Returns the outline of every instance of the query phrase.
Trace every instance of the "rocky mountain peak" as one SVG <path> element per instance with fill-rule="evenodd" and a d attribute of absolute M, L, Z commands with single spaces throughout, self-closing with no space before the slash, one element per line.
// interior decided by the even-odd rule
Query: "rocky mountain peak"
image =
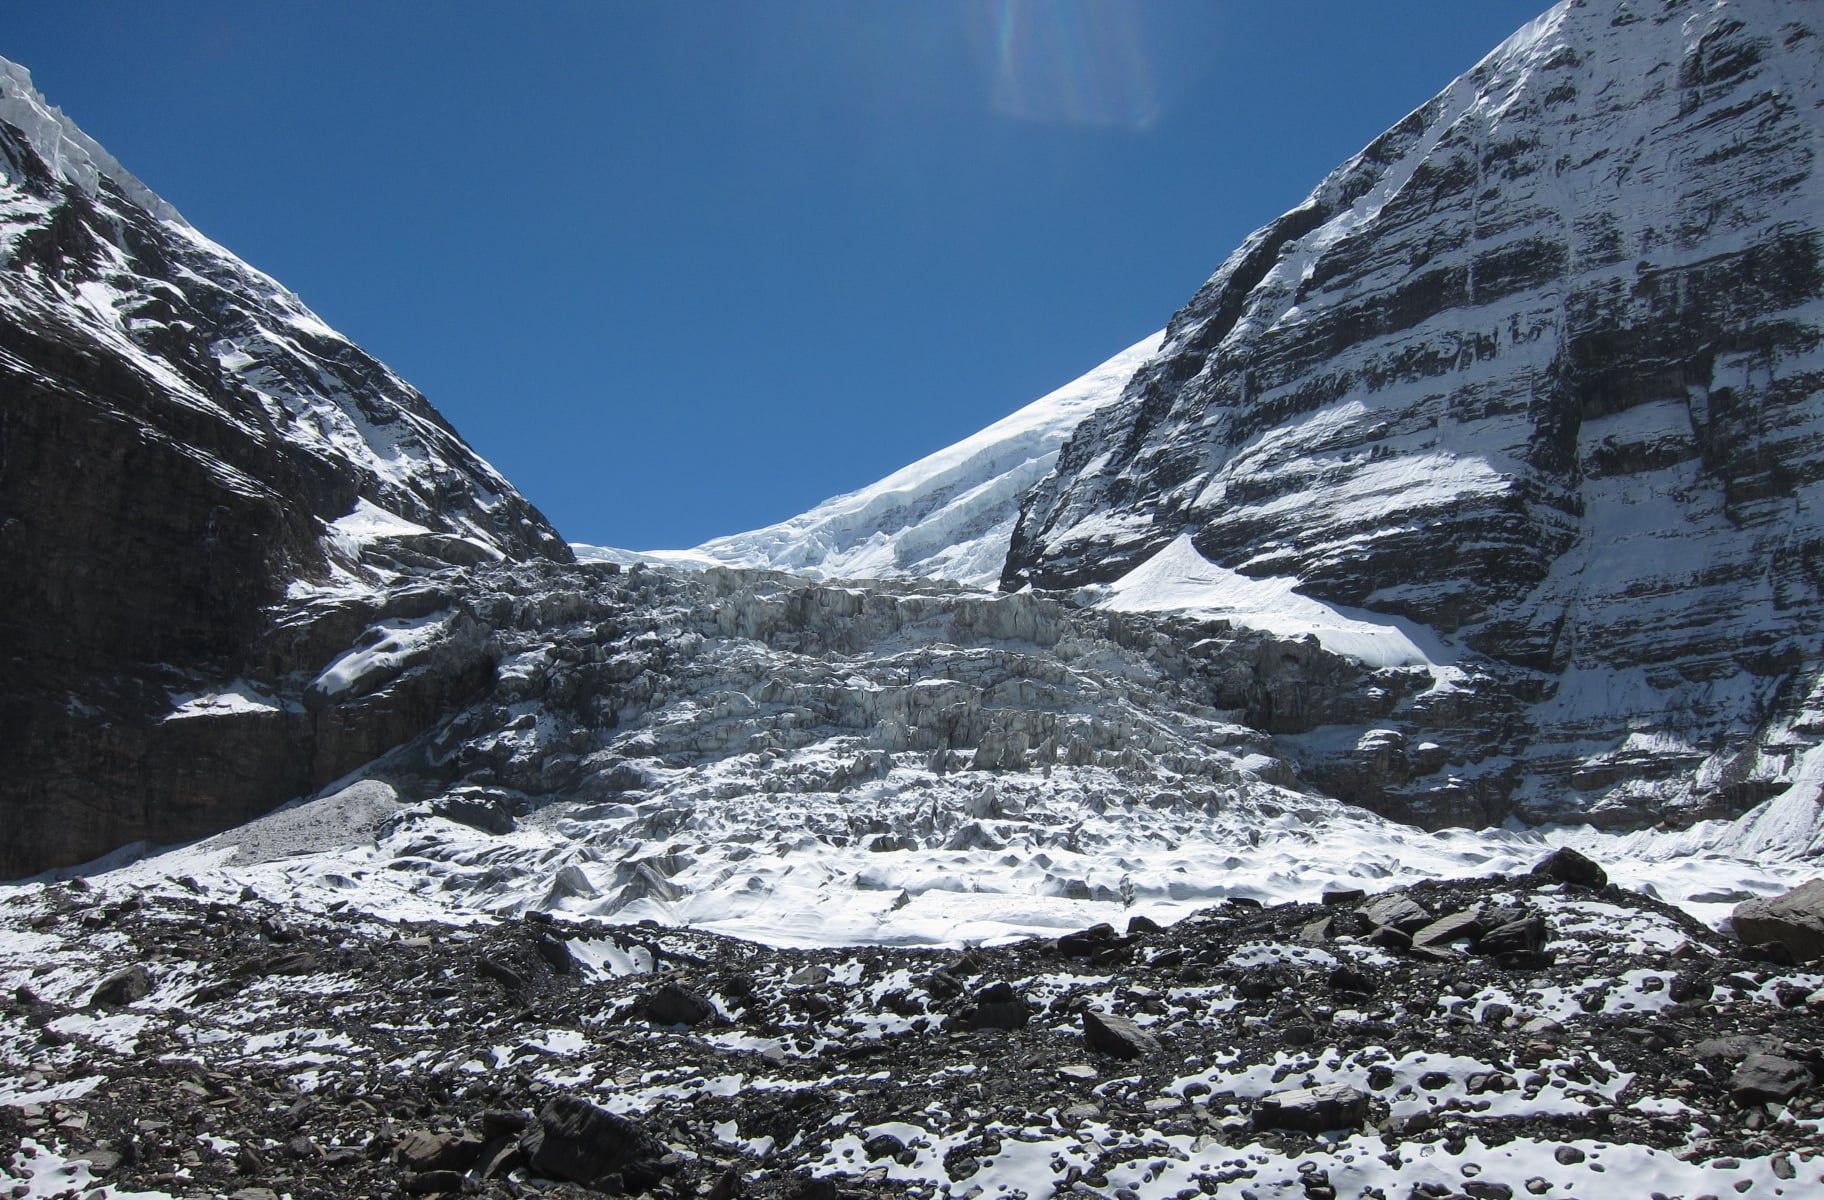
<path fill-rule="evenodd" d="M 0 860 L 0 873 L 91 856 L 138 837 L 202 831 L 308 789 L 309 779 L 261 780 L 261 766 L 233 772 L 226 784 L 203 786 L 155 770 L 161 754 L 147 730 L 194 673 L 231 676 L 261 667 L 271 608 L 295 588 L 384 589 L 403 572 L 507 558 L 571 560 L 570 550 L 540 514 L 458 436 L 422 396 L 308 310 L 297 297 L 194 230 L 33 89 L 26 71 L 0 67 L 0 440 L 0 555 L 18 565 L 0 591 L 0 636 L 9 651 L 0 704 L 18 750 L 0 797 L 22 824 Z M 146 787 L 186 793 L 189 816 L 164 825 Z"/>
<path fill-rule="evenodd" d="M 1449 638 L 1458 657 L 1498 678 L 1509 756 L 1461 758 L 1431 784 L 1405 781 L 1371 802 L 1411 813 L 1415 792 L 1453 786 L 1478 800 L 1455 811 L 1561 818 L 1602 811 L 1621 823 L 1730 814 L 1781 788 L 1811 742 L 1799 711 L 1824 665 L 1814 631 L 1824 607 L 1824 517 L 1813 496 L 1823 475 L 1824 218 L 1817 165 L 1824 51 L 1812 10 L 1764 0 L 1654 5 L 1594 0 L 1557 5 L 1325 179 L 1302 204 L 1249 237 L 1169 324 L 1164 345 L 1121 395 L 1077 428 L 1049 477 L 1027 494 L 1012 538 L 1002 586 L 1059 588 L 1116 581 L 1188 536 L 1199 555 L 1243 585 L 1277 581 L 1318 602 L 1416 622 Z"/>

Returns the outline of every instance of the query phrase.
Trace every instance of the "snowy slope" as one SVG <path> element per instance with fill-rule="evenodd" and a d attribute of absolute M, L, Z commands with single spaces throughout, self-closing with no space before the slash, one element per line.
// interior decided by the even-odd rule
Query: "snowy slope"
<path fill-rule="evenodd" d="M 815 578 L 938 578 L 991 587 L 1000 577 L 1020 500 L 1052 467 L 1060 447 L 1084 417 L 1116 399 L 1140 365 L 1158 349 L 1163 335 L 1154 334 L 1069 383 L 964 440 L 936 452 L 862 489 L 826 501 L 803 514 L 765 528 L 712 540 L 690 551 L 637 555 L 577 544 L 578 556 L 599 561 L 701 563 L 782 570 Z"/>

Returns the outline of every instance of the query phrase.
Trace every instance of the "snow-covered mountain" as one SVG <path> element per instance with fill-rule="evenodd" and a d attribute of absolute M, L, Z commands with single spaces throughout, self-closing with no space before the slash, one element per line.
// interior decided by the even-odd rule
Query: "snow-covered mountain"
<path fill-rule="evenodd" d="M 891 579 L 936 578 L 990 587 L 999 582 L 1021 499 L 1053 469 L 1061 445 L 1087 416 L 1117 399 L 1142 363 L 1158 350 L 1162 335 L 1155 334 L 976 434 L 921 459 L 871 485 L 828 500 L 805 513 L 761 529 L 714 539 L 691 550 L 639 554 L 583 544 L 574 547 L 580 558 L 629 564 L 723 565 L 786 571 L 818 579 Z"/>
<path fill-rule="evenodd" d="M 1169 325 L 1163 350 L 1073 434 L 1053 474 L 1027 496 L 1010 548 L 1004 584 L 1053 588 L 1114 582 L 1134 571 L 1199 576 L 1187 600 L 1246 619 L 1274 595 L 1360 620 L 1427 630 L 1456 670 L 1479 677 L 1399 700 L 1344 755 L 1380 765 L 1327 785 L 1360 802 L 1423 821 L 1573 818 L 1628 825 L 1735 813 L 1812 775 L 1824 661 L 1824 264 L 1824 30 L 1815 7 L 1767 0 L 1656 4 L 1579 0 L 1554 7 L 1323 181 L 1304 203 L 1247 239 Z"/>
<path fill-rule="evenodd" d="M 1167 328 L 1073 384 L 951 448 L 783 523 L 645 561 L 775 568 L 816 577 L 936 577 L 1016 587 L 1085 588 L 1083 600 L 1127 611 L 1196 611 L 1421 674 L 1352 727 L 1277 716 L 1313 781 L 1343 798 L 1426 824 L 1568 819 L 1624 827 L 1735 816 L 1774 796 L 1814 795 L 1824 678 L 1824 517 L 1813 495 L 1824 476 L 1824 185 L 1818 172 L 1824 61 L 1814 13 L 1772 0 L 1654 6 L 1597 0 L 1556 5 L 1321 183 L 1305 203 L 1249 238 Z"/>
<path fill-rule="evenodd" d="M 1120 1194 L 1430 1195 L 1815 1188 L 1822 1081 L 1814 884 L 1766 902 L 1814 873 L 1824 842 L 1814 493 L 1819 469 L 1818 42 L 1800 5 L 1607 1 L 1555 8 L 1241 248 L 1165 332 L 977 436 L 798 519 L 691 551 L 575 563 L 550 528 L 409 389 L 267 279 L 203 239 L 9 72 L 0 81 L 0 543 L 2 873 L 111 857 L 0 890 L 1 1182 L 19 1196 L 523 1195 L 540 1190 L 746 1196 Z"/>
<path fill-rule="evenodd" d="M 196 231 L 34 90 L 26 70 L 0 61 L 0 475 L 0 555 L 9 565 L 0 595 L 0 639 L 7 648 L 0 704 L 9 733 L 0 797 L 12 828 L 0 845 L 0 876 L 49 861 L 76 861 L 133 839 L 185 837 L 252 814 L 359 765 L 332 754 L 318 759 L 309 737 L 287 728 L 288 750 L 276 756 L 225 743 L 201 747 L 161 736 L 156 720 L 193 672 L 234 675 L 288 656 L 271 642 L 267 609 L 294 588 L 382 586 L 402 568 L 524 557 L 570 558 L 556 531 L 409 386 L 317 318 L 291 293 Z"/>

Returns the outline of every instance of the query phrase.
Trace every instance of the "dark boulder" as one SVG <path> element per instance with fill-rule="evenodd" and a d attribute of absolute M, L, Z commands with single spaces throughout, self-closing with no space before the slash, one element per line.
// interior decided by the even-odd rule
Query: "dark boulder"
<path fill-rule="evenodd" d="M 1131 1060 L 1156 1052 L 1161 1048 L 1157 1039 L 1128 1018 L 1110 1014 L 1101 1014 L 1086 1008 L 1082 1014 L 1085 1040 L 1092 1050 L 1112 1057 Z"/>
<path fill-rule="evenodd" d="M 1531 870 L 1532 875 L 1592 889 L 1599 889 L 1607 885 L 1608 879 L 1606 872 L 1600 865 L 1574 849 L 1567 847 L 1560 847 L 1538 862 Z"/>
<path fill-rule="evenodd" d="M 136 964 L 110 976 L 97 987 L 92 996 L 90 1004 L 100 1006 L 120 1006 L 130 1004 L 148 995 L 152 989 L 152 981 L 149 973 L 143 965 Z"/>
<path fill-rule="evenodd" d="M 1544 947 L 1549 931 L 1543 917 L 1532 915 L 1497 926 L 1481 936 L 1476 943 L 1478 953 L 1490 956 L 1499 956 L 1519 954 L 1526 955 L 1536 954 Z"/>
<path fill-rule="evenodd" d="M 1070 957 L 1088 957 L 1114 944 L 1119 936 L 1111 924 L 1102 923 L 1083 930 L 1062 935 L 1056 940 L 1056 947 L 1060 953 Z"/>
<path fill-rule="evenodd" d="M 696 1026 L 716 1016 L 714 1006 L 705 998 L 675 982 L 668 982 L 640 1001 L 640 1012 L 653 1025 Z"/>
<path fill-rule="evenodd" d="M 955 1015 L 954 1022 L 962 1028 L 973 1030 L 1017 1030 L 1025 1027 L 1033 1014 L 1033 1006 L 1005 982 L 997 982 L 978 991 L 972 1004 Z"/>
<path fill-rule="evenodd" d="M 679 1170 L 680 1162 L 667 1146 L 626 1118 L 599 1108 L 578 1096 L 564 1095 L 549 1101 L 538 1115 L 538 1125 L 527 1134 L 524 1145 L 530 1171 L 544 1177 L 569 1181 L 612 1194 L 633 1193 L 651 1188 Z"/>

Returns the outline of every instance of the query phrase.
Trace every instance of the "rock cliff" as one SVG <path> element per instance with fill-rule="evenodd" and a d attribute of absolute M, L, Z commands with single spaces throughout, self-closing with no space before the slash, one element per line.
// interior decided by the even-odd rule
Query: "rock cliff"
<path fill-rule="evenodd" d="M 24 69 L 0 62 L 0 556 L 10 565 L 0 595 L 0 719 L 9 731 L 0 800 L 11 830 L 0 851 L 0 877 L 51 863 L 75 862 L 137 839 L 171 840 L 215 829 L 317 785 L 321 770 L 354 766 L 314 751 L 295 714 L 275 713 L 240 737 L 272 740 L 262 753 L 240 740 L 196 742 L 157 720 L 194 671 L 216 678 L 250 670 L 268 642 L 268 609 L 294 587 L 379 585 L 393 566 L 571 555 L 544 519 L 456 435 L 419 394 L 312 314 L 296 297 L 197 232 L 34 91 Z"/>
<path fill-rule="evenodd" d="M 1162 351 L 1071 437 L 1052 474 L 1025 498 L 1003 577 L 1004 587 L 1066 588 L 1118 580 L 1187 537 L 1198 553 L 1241 583 L 1276 580 L 1317 601 L 1417 623 L 1445 636 L 1457 660 L 1482 674 L 1477 705 L 1507 712 L 1502 750 L 1457 748 L 1435 767 L 1403 763 L 1352 797 L 1425 822 L 1530 817 L 1635 825 L 1733 814 L 1788 786 L 1813 745 L 1821 667 L 1824 445 L 1824 187 L 1817 166 L 1824 107 L 1824 41 L 1813 9 L 1765 0 L 1710 4 L 1575 0 L 1550 10 L 1324 180 L 1304 203 L 1250 237 L 1171 321 Z M 1464 722 L 1420 707 L 1390 715 L 1387 744 Z"/>

